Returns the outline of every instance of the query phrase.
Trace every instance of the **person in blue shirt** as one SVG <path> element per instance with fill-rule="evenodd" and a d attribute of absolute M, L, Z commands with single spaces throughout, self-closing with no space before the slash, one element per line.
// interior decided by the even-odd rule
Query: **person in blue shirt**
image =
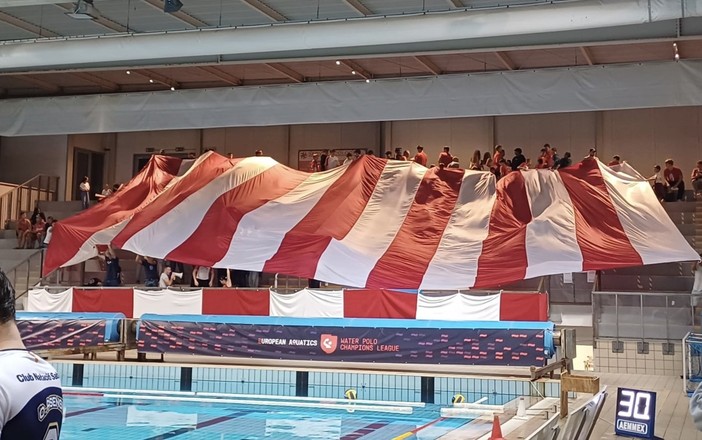
<path fill-rule="evenodd" d="M 116 255 L 112 247 L 108 245 L 108 247 L 105 253 L 105 259 L 106 271 L 105 280 L 103 283 L 104 286 L 121 286 L 121 268 L 119 263 L 119 259 Z"/>
<path fill-rule="evenodd" d="M 50 364 L 25 348 L 15 321 L 15 292 L 6 275 L 0 269 L 0 440 L 59 440 L 64 416 L 63 398 L 59 375 Z"/>
<path fill-rule="evenodd" d="M 135 261 L 143 266 L 144 270 L 145 287 L 159 287 L 159 281 L 158 264 L 157 260 L 151 257 L 145 256 L 137 256 Z"/>

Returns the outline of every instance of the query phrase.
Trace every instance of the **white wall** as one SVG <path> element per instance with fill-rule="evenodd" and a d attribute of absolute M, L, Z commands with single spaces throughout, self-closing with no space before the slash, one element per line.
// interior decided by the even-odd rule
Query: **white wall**
<path fill-rule="evenodd" d="M 541 148 L 546 143 L 557 148 L 560 156 L 567 152 L 571 152 L 573 159 L 580 159 L 586 155 L 589 149 L 597 144 L 597 112 L 591 112 L 587 113 L 570 113 L 520 116 L 501 116 L 495 118 L 495 144 L 501 144 L 505 148 L 508 159 L 512 157 L 513 149 L 520 146 L 523 150 L 525 155 L 535 163 Z"/>
<path fill-rule="evenodd" d="M 289 126 L 270 126 L 268 127 L 241 127 L 210 129 L 203 130 L 203 148 L 215 148 L 218 153 L 225 154 L 232 153 L 237 157 L 251 156 L 259 149 L 263 150 L 264 154 L 273 158 L 278 162 L 288 164 Z"/>
<path fill-rule="evenodd" d="M 493 131 L 493 117 L 477 117 L 475 118 L 462 118 L 410 121 L 394 121 L 391 125 L 391 144 L 389 149 L 393 151 L 398 147 L 409 150 L 412 155 L 416 154 L 416 145 L 422 145 L 429 158 L 429 163 L 435 163 L 444 146 L 450 146 L 452 155 L 458 156 L 462 165 L 467 166 L 474 150 L 478 149 L 482 152 L 486 151 L 494 146 Z"/>
<path fill-rule="evenodd" d="M 604 112 L 602 124 L 602 145 L 599 156 L 608 159 L 616 153 L 646 176 L 650 175 L 655 164 L 662 165 L 667 158 L 672 158 L 685 175 L 689 174 L 696 164 L 696 161 L 702 159 L 702 107 L 682 107 L 678 108 L 644 109 L 638 110 Z M 689 189 L 690 184 L 685 182 Z"/>
<path fill-rule="evenodd" d="M 326 124 L 314 124 L 294 125 L 290 126 L 290 145 L 288 161 L 289 166 L 297 169 L 298 161 L 298 151 L 306 149 L 335 148 L 342 149 L 373 149 L 376 155 L 380 154 L 380 122 L 367 122 L 366 123 Z"/>
<path fill-rule="evenodd" d="M 189 151 L 193 151 L 199 153 L 201 149 L 201 130 L 197 129 L 191 129 L 189 130 L 176 130 L 145 132 L 135 132 L 117 133 L 115 143 L 116 157 L 117 159 L 114 171 L 115 181 L 120 182 L 126 182 L 133 177 L 133 160 L 135 154 L 148 154 L 145 149 L 153 148 L 157 151 L 160 149 L 173 149 L 177 147 L 182 147 Z"/>
<path fill-rule="evenodd" d="M 48 136 L 38 136 L 4 137 L 0 139 L 0 181 L 19 184 L 24 182 L 39 174 L 45 174 L 59 177 L 59 199 L 64 195 L 66 189 L 67 149 L 67 135 L 50 135 Z"/>

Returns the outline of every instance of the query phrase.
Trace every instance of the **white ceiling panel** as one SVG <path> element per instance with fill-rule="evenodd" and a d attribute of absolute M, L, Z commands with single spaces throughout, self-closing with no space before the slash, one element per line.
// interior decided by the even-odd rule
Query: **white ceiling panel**
<path fill-rule="evenodd" d="M 8 24 L 4 24 L 0 23 L 0 41 L 31 39 L 37 37 L 33 33 L 25 31 Z"/>
<path fill-rule="evenodd" d="M 174 31 L 195 28 L 192 26 L 140 0 L 133 0 L 129 1 L 119 0 L 104 0 L 102 1 L 96 1 L 95 5 L 105 17 L 113 19 L 112 16 L 120 18 L 115 20 L 128 27 L 131 31 L 142 32 Z M 124 15 L 124 10 L 128 11 L 126 17 Z"/>
<path fill-rule="evenodd" d="M 303 0 L 299 1 L 281 0 L 269 0 L 265 3 L 292 21 L 324 20 L 328 19 L 351 18 L 362 16 L 358 12 L 342 0 Z"/>
<path fill-rule="evenodd" d="M 226 1 L 220 0 L 189 0 L 184 3 L 183 11 L 207 23 L 211 26 L 220 27 L 267 24 L 273 21 L 269 18 L 238 0 L 230 0 Z"/>

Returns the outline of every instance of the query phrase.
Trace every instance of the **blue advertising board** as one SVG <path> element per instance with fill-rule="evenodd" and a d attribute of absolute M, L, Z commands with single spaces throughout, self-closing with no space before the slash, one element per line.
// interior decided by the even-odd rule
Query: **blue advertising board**
<path fill-rule="evenodd" d="M 615 434 L 623 436 L 636 437 L 647 439 L 655 439 L 654 432 L 656 408 L 656 392 L 623 388 L 618 388 L 616 405 L 615 422 Z"/>

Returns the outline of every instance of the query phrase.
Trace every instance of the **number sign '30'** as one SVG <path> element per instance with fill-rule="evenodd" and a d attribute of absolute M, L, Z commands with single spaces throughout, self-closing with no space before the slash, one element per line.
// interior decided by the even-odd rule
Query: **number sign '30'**
<path fill-rule="evenodd" d="M 615 419 L 615 433 L 619 435 L 632 436 L 649 439 L 655 438 L 654 433 L 656 405 L 656 393 L 647 391 L 619 388 L 617 395 L 617 399 Z"/>

